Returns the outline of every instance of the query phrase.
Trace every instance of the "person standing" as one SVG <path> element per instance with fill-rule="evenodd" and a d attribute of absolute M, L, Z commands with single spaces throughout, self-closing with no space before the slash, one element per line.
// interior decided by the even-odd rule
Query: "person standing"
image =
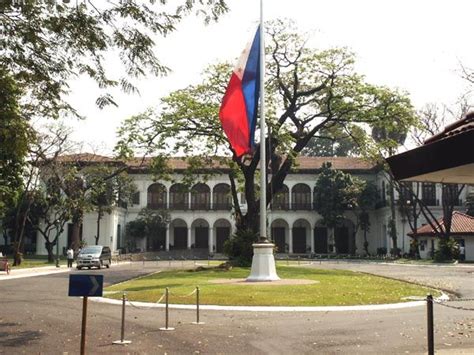
<path fill-rule="evenodd" d="M 460 244 L 459 249 L 459 259 L 460 261 L 464 261 L 465 259 L 465 248 L 464 244 Z"/>
<path fill-rule="evenodd" d="M 68 268 L 71 268 L 73 263 L 74 257 L 74 251 L 70 246 L 69 249 L 67 251 L 67 260 Z"/>

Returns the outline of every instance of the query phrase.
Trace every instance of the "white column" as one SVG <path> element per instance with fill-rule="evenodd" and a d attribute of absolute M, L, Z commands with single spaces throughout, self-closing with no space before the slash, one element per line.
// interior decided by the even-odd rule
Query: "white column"
<path fill-rule="evenodd" d="M 292 208 L 292 192 L 293 186 L 289 185 L 288 185 L 289 201 L 289 209 L 291 212 Z"/>
<path fill-rule="evenodd" d="M 168 251 L 169 251 L 170 239 L 170 230 L 169 226 L 166 226 L 165 243 L 165 250 Z"/>
<path fill-rule="evenodd" d="M 213 190 L 214 186 L 209 186 L 210 188 L 210 209 L 213 210 Z"/>
<path fill-rule="evenodd" d="M 168 187 L 166 192 L 167 194 L 166 206 L 169 211 L 170 203 L 170 188 Z"/>
<path fill-rule="evenodd" d="M 312 228 L 311 231 L 311 238 L 310 243 L 311 249 L 311 253 L 314 254 L 315 250 L 315 242 L 314 244 L 315 238 L 315 228 Z"/>
<path fill-rule="evenodd" d="M 214 245 L 214 239 L 213 234 L 214 231 L 213 227 L 210 227 L 209 229 L 208 242 L 209 254 L 213 253 L 214 249 L 213 247 Z"/>
<path fill-rule="evenodd" d="M 293 252 L 293 234 L 291 226 L 289 229 L 289 238 L 288 242 L 289 248 L 289 254 L 292 254 Z"/>
<path fill-rule="evenodd" d="M 188 227 L 187 234 L 187 249 L 191 249 L 191 231 L 192 231 L 191 227 Z"/>

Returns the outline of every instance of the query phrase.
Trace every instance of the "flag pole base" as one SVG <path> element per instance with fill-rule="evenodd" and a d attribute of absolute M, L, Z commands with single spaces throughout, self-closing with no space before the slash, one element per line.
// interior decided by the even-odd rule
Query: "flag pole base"
<path fill-rule="evenodd" d="M 129 340 L 116 340 L 118 341 L 113 341 L 113 344 L 118 345 L 125 345 L 130 344 L 133 342 Z"/>
<path fill-rule="evenodd" d="M 259 243 L 252 244 L 254 252 L 252 263 L 251 272 L 249 276 L 246 280 L 248 282 L 276 281 L 280 279 L 276 272 L 275 260 L 273 254 L 274 244 L 266 242 L 267 243 Z"/>

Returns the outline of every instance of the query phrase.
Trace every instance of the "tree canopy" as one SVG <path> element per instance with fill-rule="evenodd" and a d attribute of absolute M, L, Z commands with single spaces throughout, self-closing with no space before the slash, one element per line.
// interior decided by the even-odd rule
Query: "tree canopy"
<path fill-rule="evenodd" d="M 339 170 L 332 169 L 332 164 L 328 162 L 323 164 L 321 171 L 315 183 L 315 201 L 316 211 L 321 215 L 323 224 L 332 228 L 338 226 L 343 221 L 345 211 L 351 209 L 358 207 L 359 203 L 359 198 L 362 206 L 366 209 L 366 195 L 361 196 L 361 193 L 364 189 L 365 183 L 361 180 Z"/>
<path fill-rule="evenodd" d="M 215 20 L 228 10 L 225 0 L 183 0 L 170 4 L 168 0 L 128 1 L 17 1 L 7 0 L 0 3 L 0 67 L 7 71 L 24 91 L 21 109 L 25 116 L 30 117 L 34 116 L 54 118 L 65 112 L 76 114 L 76 110 L 67 103 L 64 96 L 69 92 L 68 80 L 84 75 L 95 81 L 102 92 L 96 102 L 99 108 L 109 104 L 118 105 L 109 89 L 116 86 L 128 93 L 138 91 L 133 81 L 151 74 L 156 75 L 166 74 L 168 69 L 159 59 L 156 53 L 156 37 L 165 36 L 177 29 L 177 25 L 182 19 L 191 14 L 202 17 L 205 22 Z M 112 55 L 119 60 L 123 70 L 111 70 L 109 63 Z"/>
<path fill-rule="evenodd" d="M 3 215 L 6 208 L 15 204 L 18 200 L 23 184 L 22 178 L 24 165 L 26 160 L 29 148 L 29 139 L 32 138 L 33 133 L 26 121 L 22 119 L 19 110 L 21 91 L 8 73 L 0 67 L 0 169 L 0 219 Z"/>

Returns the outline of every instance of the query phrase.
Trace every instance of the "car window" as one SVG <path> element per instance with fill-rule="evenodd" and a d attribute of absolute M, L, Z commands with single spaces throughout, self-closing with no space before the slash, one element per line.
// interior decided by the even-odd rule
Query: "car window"
<path fill-rule="evenodd" d="M 80 254 L 96 254 L 101 252 L 102 251 L 102 247 L 100 246 L 87 246 L 89 247 L 84 247 L 80 252 Z"/>

